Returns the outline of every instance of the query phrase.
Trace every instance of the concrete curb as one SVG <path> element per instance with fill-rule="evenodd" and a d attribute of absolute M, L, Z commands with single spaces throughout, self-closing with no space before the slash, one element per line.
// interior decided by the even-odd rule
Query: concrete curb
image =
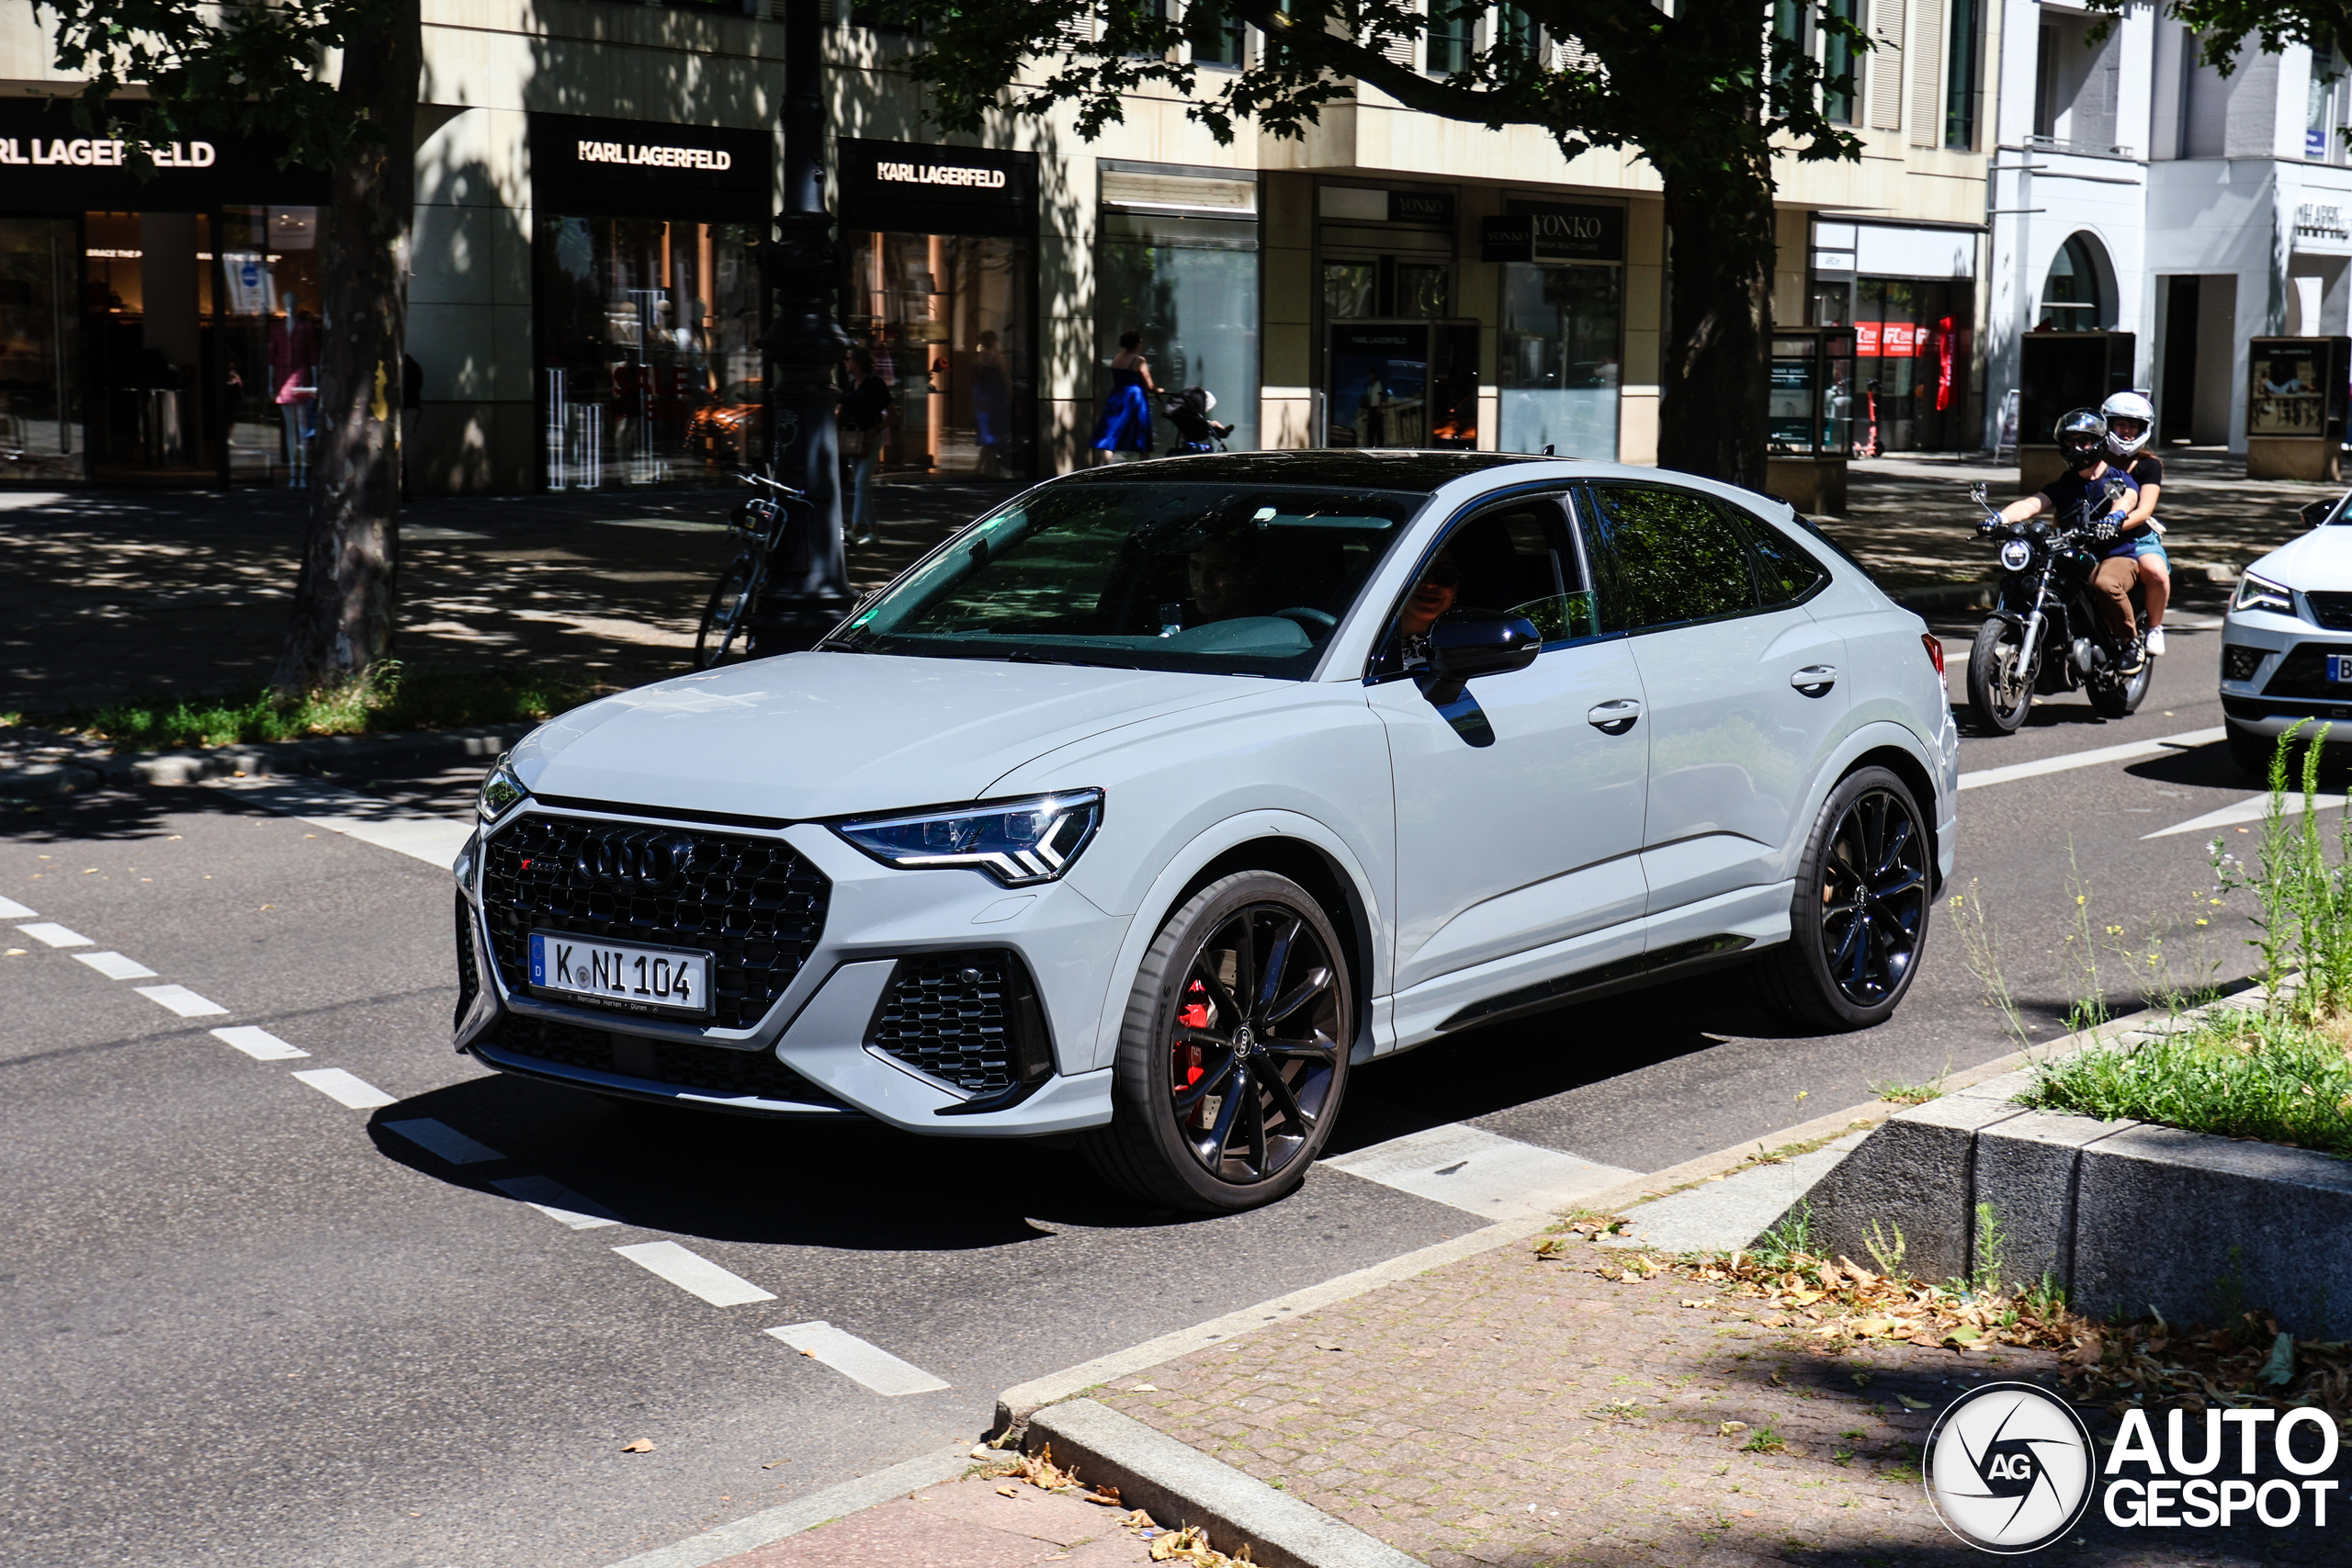
<path fill-rule="evenodd" d="M 454 762 L 478 758 L 486 761 L 508 750 L 537 725 L 526 723 L 372 736 L 322 737 L 293 741 L 85 758 L 0 771 L 0 799 L 48 798 L 98 789 L 186 784 L 214 778 L 330 772 L 385 761 Z"/>
<path fill-rule="evenodd" d="M 611 1568 L 700 1568 L 814 1528 L 901 1495 L 956 1478 L 973 1466 L 967 1444 L 927 1454 L 626 1560 Z"/>
<path fill-rule="evenodd" d="M 1890 598 L 1903 607 L 1916 611 L 1990 608 L 1997 584 L 1990 582 L 1933 585 L 1887 590 Z"/>
<path fill-rule="evenodd" d="M 1142 1508 L 1161 1525 L 1203 1527 L 1216 1550 L 1236 1555 L 1246 1547 L 1260 1568 L 1417 1568 L 1417 1559 L 1141 1422 L 1088 1398 L 1040 1410 L 1028 1429 L 1026 1448 L 1052 1446 L 1056 1464 L 1079 1467 L 1085 1482 L 1118 1487 L 1122 1506 Z"/>

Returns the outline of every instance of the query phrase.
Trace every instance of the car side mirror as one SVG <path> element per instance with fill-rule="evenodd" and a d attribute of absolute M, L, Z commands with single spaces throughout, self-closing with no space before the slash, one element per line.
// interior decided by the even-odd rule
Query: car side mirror
<path fill-rule="evenodd" d="M 2307 502 L 2299 508 L 2299 514 L 2305 528 L 2312 528 L 2321 525 L 2341 502 L 2340 500 L 2322 500 Z"/>
<path fill-rule="evenodd" d="M 1428 670 L 1430 680 L 1424 694 L 1434 705 L 1443 708 L 1457 700 L 1470 679 L 1527 669 L 1542 652 L 1543 636 L 1530 620 L 1521 617 L 1441 622 L 1428 634 Z"/>

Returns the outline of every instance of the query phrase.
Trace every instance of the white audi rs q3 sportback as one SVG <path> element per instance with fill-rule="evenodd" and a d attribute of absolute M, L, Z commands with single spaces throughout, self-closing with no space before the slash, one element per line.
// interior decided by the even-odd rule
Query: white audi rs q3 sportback
<path fill-rule="evenodd" d="M 1100 1173 L 1136 1194 L 1199 1210 L 1240 1209 L 1295 1188 L 1332 1133 L 1351 1066 L 1483 1024 L 1718 965 L 1750 963 L 1777 1005 L 1820 1029 L 1863 1027 L 1889 1017 L 1913 980 L 1935 891 L 1952 863 L 1957 745 L 1933 639 L 1782 502 L 1656 469 L 1471 453 L 1306 452 L 1197 457 L 1089 470 L 1040 484 L 941 544 L 811 650 L 684 676 L 590 704 L 541 727 L 484 780 L 478 834 L 458 861 L 457 1045 L 492 1067 L 616 1096 L 779 1117 L 870 1118 L 921 1134 L 1001 1137 L 1078 1134 Z"/>

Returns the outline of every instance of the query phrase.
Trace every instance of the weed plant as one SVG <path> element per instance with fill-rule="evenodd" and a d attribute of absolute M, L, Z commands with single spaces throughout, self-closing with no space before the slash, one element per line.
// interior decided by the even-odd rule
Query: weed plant
<path fill-rule="evenodd" d="M 598 690 L 591 683 L 535 671 L 405 671 L 397 660 L 382 660 L 347 682 L 291 696 L 257 688 L 199 696 L 119 700 L 64 716 L 55 728 L 112 742 L 119 750 L 134 750 L 287 740 L 307 737 L 434 728 L 545 719 L 585 701 Z"/>
<path fill-rule="evenodd" d="M 2030 1107 L 2113 1120 L 2139 1120 L 2229 1137 L 2256 1139 L 2352 1156 L 2352 1066 L 2340 1041 L 2280 1010 L 2237 1009 L 2202 1018 L 2193 1026 L 2129 1050 L 2098 1047 L 2045 1065 L 2020 1100 Z"/>

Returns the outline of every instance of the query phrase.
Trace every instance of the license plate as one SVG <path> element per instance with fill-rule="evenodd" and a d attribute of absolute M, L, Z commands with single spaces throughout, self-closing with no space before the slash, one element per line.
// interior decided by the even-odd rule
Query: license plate
<path fill-rule="evenodd" d="M 2326 671 L 2329 682 L 2336 683 L 2352 682 L 2352 655 L 2327 655 L 2326 660 Z"/>
<path fill-rule="evenodd" d="M 601 942 L 571 933 L 535 931 L 529 937 L 530 980 L 533 987 L 639 1009 L 696 1014 L 707 1014 L 710 953 Z"/>

